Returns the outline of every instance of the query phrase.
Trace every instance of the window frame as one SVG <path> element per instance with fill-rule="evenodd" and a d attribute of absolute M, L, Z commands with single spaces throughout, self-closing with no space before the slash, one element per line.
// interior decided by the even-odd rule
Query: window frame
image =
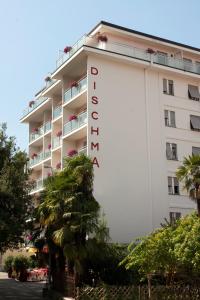
<path fill-rule="evenodd" d="M 168 195 L 180 195 L 180 191 L 179 182 L 177 178 L 178 177 L 168 176 Z M 169 181 L 171 181 L 171 185 L 169 185 Z M 169 191 L 171 187 L 171 192 L 169 192 Z M 177 192 L 175 192 L 176 190 L 177 187 Z M 176 181 L 177 185 L 175 183 Z"/>
<path fill-rule="evenodd" d="M 165 124 L 166 127 L 171 127 L 176 128 L 176 119 L 175 115 L 176 117 L 175 111 L 168 110 L 164 110 L 164 114 Z M 172 115 L 174 115 L 174 117 L 173 119 Z M 174 118 L 174 123 L 172 121 Z"/>
<path fill-rule="evenodd" d="M 170 160 L 177 161 L 178 159 L 177 144 L 175 143 L 166 142 L 166 155 L 167 160 Z M 170 147 L 170 154 L 168 157 L 168 150 L 167 148 Z"/>
<path fill-rule="evenodd" d="M 174 80 L 170 79 L 163 78 L 163 94 L 167 95 L 174 96 Z"/>

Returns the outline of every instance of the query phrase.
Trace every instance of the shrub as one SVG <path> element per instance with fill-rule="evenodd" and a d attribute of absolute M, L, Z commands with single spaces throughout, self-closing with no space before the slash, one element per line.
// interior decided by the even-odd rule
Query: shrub
<path fill-rule="evenodd" d="M 11 278 L 13 269 L 12 270 L 12 265 L 14 258 L 13 256 L 9 256 L 5 259 L 4 266 L 4 270 L 8 273 L 8 277 Z"/>

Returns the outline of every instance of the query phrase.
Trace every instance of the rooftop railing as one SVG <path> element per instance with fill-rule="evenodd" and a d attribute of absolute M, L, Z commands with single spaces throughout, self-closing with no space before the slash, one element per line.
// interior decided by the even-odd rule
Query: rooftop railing
<path fill-rule="evenodd" d="M 72 57 L 75 52 L 79 50 L 83 46 L 91 46 L 97 49 L 101 49 L 107 51 L 132 57 L 141 60 L 174 68 L 189 72 L 195 73 L 200 75 L 200 62 L 188 62 L 183 59 L 163 55 L 159 52 L 149 53 L 147 49 L 136 48 L 129 45 L 116 42 L 110 42 L 108 37 L 108 42 L 98 42 L 96 38 L 84 35 L 72 48 L 68 53 L 64 54 L 58 59 L 56 64 L 56 68 L 58 68 L 71 57 Z"/>

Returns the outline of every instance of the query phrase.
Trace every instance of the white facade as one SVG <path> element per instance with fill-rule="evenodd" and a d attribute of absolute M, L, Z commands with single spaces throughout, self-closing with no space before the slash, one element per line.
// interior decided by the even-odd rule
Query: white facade
<path fill-rule="evenodd" d="M 105 22 L 101 22 L 86 36 L 81 39 L 71 48 L 64 49 L 69 52 L 58 59 L 56 69 L 51 75 L 46 87 L 38 94 L 31 106 L 20 121 L 29 123 L 31 141 L 29 145 L 30 159 L 30 166 L 33 170 L 32 177 L 37 183 L 33 193 L 39 192 L 42 188 L 42 180 L 50 175 L 54 168 L 63 168 L 63 158 L 77 152 L 85 152 L 93 159 L 95 172 L 94 191 L 96 197 L 106 215 L 112 239 L 121 242 L 128 242 L 136 237 L 149 233 L 174 212 L 184 215 L 196 207 L 181 186 L 177 187 L 175 172 L 177 168 L 183 161 L 183 157 L 192 154 L 192 147 L 196 147 L 194 151 L 200 151 L 200 118 L 200 96 L 198 91 L 200 84 L 200 53 L 197 49 L 140 33 Z"/>

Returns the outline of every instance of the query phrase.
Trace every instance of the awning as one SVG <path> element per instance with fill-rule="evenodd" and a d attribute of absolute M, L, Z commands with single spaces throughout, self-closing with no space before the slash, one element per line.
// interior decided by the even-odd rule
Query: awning
<path fill-rule="evenodd" d="M 200 96 L 198 86 L 188 85 L 188 92 L 189 96 L 191 99 L 200 100 Z"/>
<path fill-rule="evenodd" d="M 190 119 L 191 127 L 193 130 L 200 130 L 200 116 L 198 116 L 190 115 Z"/>

